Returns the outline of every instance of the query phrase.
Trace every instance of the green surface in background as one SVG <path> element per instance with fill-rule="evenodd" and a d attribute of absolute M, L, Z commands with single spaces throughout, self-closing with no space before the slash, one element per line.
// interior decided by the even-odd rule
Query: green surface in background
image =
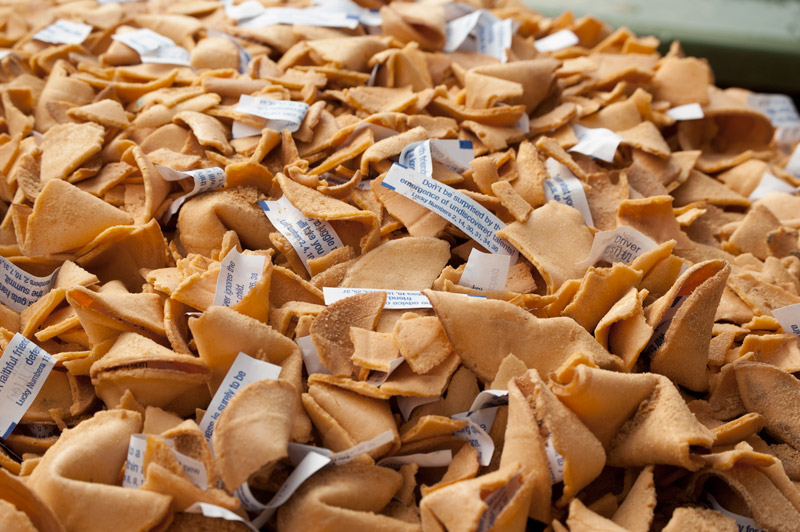
<path fill-rule="evenodd" d="M 625 26 L 639 35 L 654 35 L 660 39 L 664 52 L 672 40 L 680 40 L 687 55 L 708 58 L 719 86 L 740 86 L 763 92 L 781 92 L 790 94 L 797 100 L 800 96 L 800 0 L 610 0 L 606 1 L 578 0 L 524 0 L 528 6 L 548 16 L 555 16 L 569 10 L 577 17 L 589 14 L 616 27 Z"/>

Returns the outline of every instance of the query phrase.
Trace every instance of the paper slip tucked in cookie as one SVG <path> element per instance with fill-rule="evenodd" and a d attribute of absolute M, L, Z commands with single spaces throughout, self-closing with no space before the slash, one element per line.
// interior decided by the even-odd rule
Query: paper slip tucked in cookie
<path fill-rule="evenodd" d="M 308 104 L 297 102 L 279 100 L 241 95 L 236 110 L 238 112 L 258 116 L 267 119 L 266 127 L 280 131 L 284 129 L 294 132 L 298 130 L 309 108 Z"/>
<path fill-rule="evenodd" d="M 2 430 L 2 438 L 6 439 L 34 401 L 55 364 L 55 359 L 49 354 L 17 333 L 8 344 L 0 359 L 0 398 L 2 398 L 2 420 L 0 420 L 0 430 Z"/>
<path fill-rule="evenodd" d="M 506 225 L 490 212 L 470 198 L 459 191 L 395 164 L 384 179 L 382 185 L 419 203 L 454 224 L 491 252 L 510 255 L 512 263 L 516 261 L 517 250 L 495 234 Z"/>

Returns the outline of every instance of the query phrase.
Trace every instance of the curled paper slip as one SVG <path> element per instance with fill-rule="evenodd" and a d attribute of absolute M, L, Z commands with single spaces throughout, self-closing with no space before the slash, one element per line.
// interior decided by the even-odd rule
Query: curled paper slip
<path fill-rule="evenodd" d="M 575 33 L 570 30 L 564 29 L 540 39 L 534 40 L 534 47 L 540 52 L 549 52 L 556 51 L 576 45 L 579 43 L 579 39 Z"/>
<path fill-rule="evenodd" d="M 472 12 L 448 22 L 446 28 L 446 40 L 444 52 L 467 51 L 474 51 L 495 57 L 503 63 L 507 62 L 506 50 L 511 47 L 511 41 L 516 29 L 515 21 L 511 19 L 502 20 L 484 9 Z"/>
<path fill-rule="evenodd" d="M 471 251 L 467 262 L 458 284 L 462 286 L 479 290 L 502 291 L 505 287 L 507 281 L 510 263 L 510 257 L 506 255 L 484 253 L 473 248 Z"/>
<path fill-rule="evenodd" d="M 755 201 L 771 193 L 782 193 L 793 194 L 799 191 L 800 187 L 795 187 L 771 174 L 770 172 L 765 171 L 760 180 L 758 185 L 751 193 L 748 198 L 751 201 Z"/>
<path fill-rule="evenodd" d="M 299 128 L 309 108 L 307 103 L 250 96 L 242 93 L 235 109 L 236 112 L 254 115 L 267 119 L 266 127 L 279 131 L 285 129 L 295 133 Z"/>
<path fill-rule="evenodd" d="M 326 221 L 306 217 L 292 204 L 286 196 L 282 196 L 278 201 L 259 201 L 260 206 L 272 224 L 290 243 L 302 261 L 309 273 L 308 260 L 321 257 L 344 245 L 330 223 Z"/>
<path fill-rule="evenodd" d="M 192 197 L 204 192 L 216 190 L 225 185 L 225 172 L 222 168 L 216 167 L 187 171 L 180 171 L 161 165 L 156 165 L 156 168 L 163 179 L 170 181 L 178 181 L 184 179 L 191 178 L 194 184 L 192 190 L 174 200 L 163 216 L 163 221 L 167 222 L 174 216 L 185 202 Z"/>
<path fill-rule="evenodd" d="M 34 34 L 33 39 L 54 44 L 82 44 L 90 34 L 93 26 L 85 24 L 73 22 L 66 20 L 58 20 Z"/>
<path fill-rule="evenodd" d="M 0 257 L 0 301 L 15 311 L 20 312 L 29 307 L 50 291 L 56 280 L 60 267 L 48 276 L 39 277 L 29 274 L 3 257 Z"/>
<path fill-rule="evenodd" d="M 602 260 L 609 263 L 621 262 L 628 264 L 645 252 L 656 247 L 657 243 L 634 228 L 626 226 L 622 226 L 606 231 L 601 231 L 595 234 L 589 256 L 578 264 L 591 266 Z"/>
<path fill-rule="evenodd" d="M 777 319 L 783 329 L 785 334 L 794 334 L 800 341 L 800 304 L 795 304 L 775 309 L 771 311 L 773 317 Z"/>
<path fill-rule="evenodd" d="M 587 128 L 573 123 L 572 128 L 579 141 L 576 145 L 569 149 L 570 152 L 576 152 L 608 162 L 613 162 L 616 151 L 619 145 L 624 139 L 609 129 L 603 128 Z"/>
<path fill-rule="evenodd" d="M 6 440 L 35 400 L 46 380 L 56 363 L 56 359 L 32 342 L 17 332 L 8 344 L 0 359 L 0 437 Z"/>
<path fill-rule="evenodd" d="M 695 120 L 704 118 L 704 113 L 700 104 L 696 103 L 692 103 L 672 108 L 666 111 L 666 114 L 677 121 Z"/>
<path fill-rule="evenodd" d="M 267 260 L 265 256 L 240 253 L 233 247 L 222 260 L 216 286 L 215 296 L 212 305 L 231 307 L 242 300 L 260 280 Z"/>
<path fill-rule="evenodd" d="M 382 186 L 390 189 L 412 200 L 442 217 L 460 229 L 490 252 L 511 255 L 511 264 L 516 262 L 518 251 L 508 242 L 497 236 L 497 232 L 505 227 L 505 223 L 484 207 L 462 192 L 398 164 L 393 164 L 383 181 Z"/>
<path fill-rule="evenodd" d="M 267 362 L 255 359 L 243 353 L 239 353 L 224 378 L 211 401 L 199 425 L 201 431 L 210 443 L 216 421 L 231 399 L 242 389 L 253 382 L 261 380 L 273 380 L 279 378 L 281 367 Z"/>
<path fill-rule="evenodd" d="M 577 209 L 581 214 L 585 222 L 589 227 L 594 225 L 591 212 L 582 182 L 564 165 L 552 158 L 548 158 L 545 163 L 546 168 L 548 173 L 551 177 L 543 182 L 545 196 L 548 201 L 553 200 Z"/>

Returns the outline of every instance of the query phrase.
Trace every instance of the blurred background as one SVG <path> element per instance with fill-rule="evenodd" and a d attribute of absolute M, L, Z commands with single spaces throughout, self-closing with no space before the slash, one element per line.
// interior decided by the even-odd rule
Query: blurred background
<path fill-rule="evenodd" d="M 616 27 L 625 26 L 638 35 L 654 35 L 661 40 L 661 52 L 665 53 L 673 40 L 679 40 L 688 55 L 707 58 L 715 75 L 717 85 L 722 87 L 737 86 L 759 91 L 789 94 L 800 108 L 800 0 L 524 0 L 527 5 L 548 16 L 555 16 L 571 9 L 576 18 L 589 14 Z"/>

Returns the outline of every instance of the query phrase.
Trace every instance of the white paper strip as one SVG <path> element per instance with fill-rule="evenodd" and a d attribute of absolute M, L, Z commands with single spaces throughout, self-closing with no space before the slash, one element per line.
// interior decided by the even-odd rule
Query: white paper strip
<path fill-rule="evenodd" d="M 428 177 L 433 177 L 433 162 L 437 162 L 458 173 L 462 173 L 470 169 L 470 163 L 474 158 L 472 142 L 468 140 L 445 139 L 431 139 L 423 141 L 415 142 L 405 147 L 398 158 L 400 164 Z"/>
<path fill-rule="evenodd" d="M 492 407 L 476 411 L 472 411 L 453 415 L 452 419 L 466 420 L 468 425 L 452 434 L 457 437 L 466 440 L 477 450 L 479 463 L 485 466 L 490 464 L 495 447 L 494 443 L 488 432 L 491 428 L 498 407 Z"/>
<path fill-rule="evenodd" d="M 307 270 L 311 273 L 307 263 L 311 259 L 321 257 L 344 245 L 330 223 L 326 221 L 309 218 L 303 215 L 301 211 L 292 205 L 286 196 L 282 196 L 278 201 L 259 201 L 259 204 L 272 224 L 290 243 L 299 256 Z"/>
<path fill-rule="evenodd" d="M 395 440 L 395 435 L 391 430 L 387 430 L 371 439 L 360 443 L 348 449 L 330 455 L 331 462 L 335 465 L 343 465 L 364 454 L 369 453 Z"/>
<path fill-rule="evenodd" d="M 267 126 L 260 127 L 256 127 L 244 122 L 235 119 L 232 124 L 231 133 L 233 139 L 261 136 L 263 128 Z"/>
<path fill-rule="evenodd" d="M 507 281 L 509 269 L 509 256 L 505 255 L 493 254 L 484 253 L 473 248 L 467 262 L 458 284 L 470 288 L 483 291 L 488 290 L 493 291 L 504 290 Z"/>
<path fill-rule="evenodd" d="M 77 23 L 62 19 L 55 22 L 34 34 L 33 38 L 37 40 L 54 44 L 82 44 L 90 34 L 92 30 L 92 26 L 87 24 Z"/>
<path fill-rule="evenodd" d="M 322 287 L 326 305 L 330 305 L 336 302 L 359 294 L 377 292 L 386 292 L 387 298 L 383 309 L 401 309 L 432 308 L 428 299 L 421 292 L 415 291 L 356 288 Z"/>
<path fill-rule="evenodd" d="M 253 115 L 267 119 L 266 127 L 279 131 L 286 129 L 292 132 L 296 132 L 299 128 L 308 110 L 309 106 L 307 103 L 250 96 L 242 94 L 234 111 Z"/>
<path fill-rule="evenodd" d="M 666 111 L 667 115 L 678 121 L 695 120 L 704 118 L 704 113 L 700 104 L 696 103 L 692 103 L 672 108 Z"/>
<path fill-rule="evenodd" d="M 164 221 L 171 219 L 188 199 L 201 193 L 216 190 L 224 186 L 225 182 L 225 171 L 221 168 L 216 167 L 187 171 L 178 171 L 165 166 L 156 165 L 156 168 L 163 179 L 170 181 L 178 181 L 184 179 L 190 178 L 194 181 L 193 189 L 184 195 L 179 197 L 174 200 L 163 216 Z"/>
<path fill-rule="evenodd" d="M 577 264 L 592 266 L 600 260 L 610 263 L 621 262 L 628 264 L 645 252 L 657 246 L 656 242 L 632 227 L 621 226 L 611 230 L 596 233 L 594 238 L 589 256 Z"/>
<path fill-rule="evenodd" d="M 512 38 L 516 30 L 516 22 L 511 19 L 501 20 L 487 10 L 478 10 L 448 22 L 446 28 L 446 40 L 444 51 L 450 53 L 458 50 L 479 52 L 496 58 L 502 62 L 507 60 L 506 51 L 511 45 Z"/>
<path fill-rule="evenodd" d="M 534 41 L 534 47 L 540 52 L 551 52 L 556 51 L 576 45 L 579 43 L 579 39 L 575 33 L 570 30 L 564 29 L 541 39 Z"/>
<path fill-rule="evenodd" d="M 38 300 L 51 289 L 56 280 L 59 269 L 55 270 L 52 274 L 42 277 L 33 276 L 15 265 L 4 257 L 0 257 L 0 301 L 15 311 L 20 312 L 27 308 Z"/>
<path fill-rule="evenodd" d="M 603 128 L 587 128 L 573 123 L 572 127 L 579 141 L 579 143 L 568 150 L 571 152 L 576 152 L 608 162 L 613 162 L 614 156 L 619 145 L 624 139 L 609 129 Z"/>
<path fill-rule="evenodd" d="M 510 244 L 497 236 L 496 232 L 505 227 L 505 223 L 488 210 L 462 192 L 421 174 L 397 164 L 393 164 L 383 181 L 382 185 L 412 200 L 444 218 L 492 253 L 511 255 L 511 264 L 516 262 L 518 251 Z"/>
<path fill-rule="evenodd" d="M 547 171 L 551 178 L 544 181 L 543 185 L 545 196 L 548 201 L 553 200 L 577 209 L 581 214 L 585 222 L 589 226 L 593 226 L 593 220 L 583 184 L 566 166 L 549 157 L 545 163 Z"/>
<path fill-rule="evenodd" d="M 221 262 L 221 266 L 216 285 L 215 297 L 212 305 L 230 307 L 241 301 L 260 280 L 265 266 L 266 256 L 239 253 L 236 248 L 232 248 Z"/>
<path fill-rule="evenodd" d="M 755 201 L 773 192 L 792 194 L 797 193 L 800 187 L 795 187 L 784 181 L 776 177 L 766 170 L 761 178 L 757 187 L 751 193 L 748 198 L 751 201 Z"/>
<path fill-rule="evenodd" d="M 508 404 L 508 391 L 502 390 L 487 389 L 478 394 L 473 401 L 468 412 L 476 412 L 483 409 L 506 405 Z"/>
<path fill-rule="evenodd" d="M 133 434 L 130 438 L 127 457 L 124 470 L 122 485 L 124 488 L 138 489 L 145 481 L 143 466 L 143 459 L 146 448 L 146 434 Z"/>
<path fill-rule="evenodd" d="M 546 454 L 551 477 L 551 483 L 555 484 L 559 482 L 563 482 L 564 478 L 563 468 L 564 466 L 564 459 L 555 448 L 553 442 L 552 434 L 549 434 L 546 442 L 545 449 Z"/>
<path fill-rule="evenodd" d="M 231 1 L 224 2 L 225 6 L 224 8 L 226 16 L 237 21 L 254 18 L 264 13 L 266 9 L 261 3 L 255 0 L 248 0 L 239 4 L 235 4 Z"/>
<path fill-rule="evenodd" d="M 2 439 L 8 438 L 11 433 L 35 400 L 56 362 L 55 358 L 19 333 L 15 333 L 5 350 L 0 358 L 0 432 Z"/>
<path fill-rule="evenodd" d="M 800 304 L 795 304 L 775 309 L 771 311 L 772 316 L 777 319 L 786 334 L 794 334 L 800 341 Z"/>
<path fill-rule="evenodd" d="M 241 389 L 254 382 L 262 380 L 273 380 L 279 378 L 281 367 L 267 362 L 255 359 L 243 353 L 239 353 L 227 373 L 211 401 L 199 425 L 206 438 L 210 443 L 216 421 L 227 406 L 229 402 Z"/>
<path fill-rule="evenodd" d="M 364 8 L 355 3 L 348 0 L 314 0 L 314 4 L 324 11 L 331 12 L 340 12 L 358 19 L 361 24 L 370 27 L 379 27 L 382 23 L 382 19 L 379 10 L 375 9 L 370 9 Z"/>
<path fill-rule="evenodd" d="M 317 373 L 322 374 L 330 374 L 330 372 L 320 359 L 316 347 L 313 342 L 310 335 L 299 338 L 296 338 L 296 342 L 300 348 L 307 374 L 310 375 Z"/>
<path fill-rule="evenodd" d="M 800 117 L 792 99 L 788 96 L 784 94 L 750 94 L 747 98 L 747 104 L 752 108 L 766 115 L 776 129 L 775 138 L 780 145 L 789 146 L 800 139 Z"/>
<path fill-rule="evenodd" d="M 391 361 L 388 371 L 384 372 L 382 371 L 372 370 L 365 382 L 374 386 L 379 387 L 389 379 L 390 375 L 406 360 L 402 357 L 398 357 L 397 359 Z"/>

